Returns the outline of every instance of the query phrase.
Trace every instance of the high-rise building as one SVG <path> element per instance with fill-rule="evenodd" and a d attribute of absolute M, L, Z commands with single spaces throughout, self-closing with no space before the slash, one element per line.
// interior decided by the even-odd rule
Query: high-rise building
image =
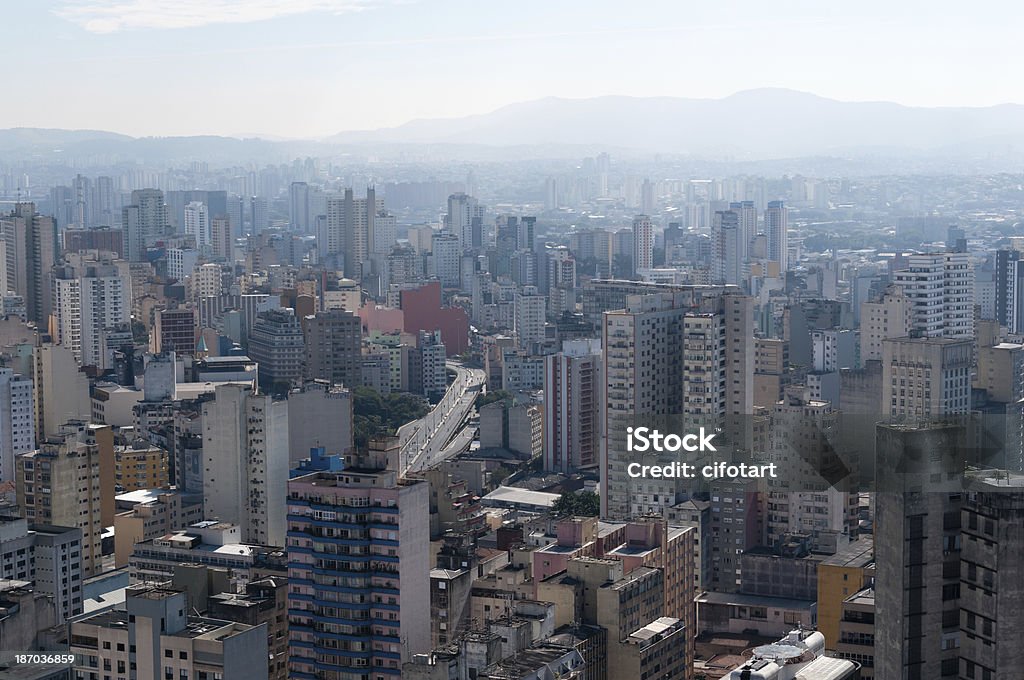
<path fill-rule="evenodd" d="M 209 211 L 207 206 L 203 202 L 193 201 L 184 207 L 184 234 L 192 236 L 195 240 L 195 247 L 202 248 L 211 245 L 211 227 Z"/>
<path fill-rule="evenodd" d="M 333 385 L 342 385 L 349 388 L 353 388 L 362 384 L 361 350 L 361 318 L 351 312 L 341 309 L 331 309 L 308 316 L 303 320 L 304 338 L 304 378 L 324 380 Z"/>
<path fill-rule="evenodd" d="M 98 429 L 106 430 L 105 435 L 110 435 L 109 428 L 97 428 L 77 424 L 68 426 L 63 434 L 47 439 L 34 451 L 16 457 L 16 482 L 18 503 L 30 524 L 76 527 L 82 531 L 81 563 L 84 576 L 88 578 L 102 571 L 102 533 L 107 521 L 112 525 L 114 512 L 113 481 L 113 449 L 100 446 L 96 439 Z"/>
<path fill-rule="evenodd" d="M 747 262 L 750 258 L 750 245 L 757 233 L 757 210 L 754 201 L 740 201 L 730 203 L 729 210 L 735 212 L 739 215 L 739 231 L 738 236 L 740 261 Z"/>
<path fill-rule="evenodd" d="M 215 258 L 230 261 L 233 256 L 233 234 L 230 219 L 222 216 L 218 216 L 211 219 L 210 234 L 211 255 Z"/>
<path fill-rule="evenodd" d="M 352 392 L 348 389 L 322 380 L 306 382 L 288 394 L 289 453 L 291 468 L 308 456 L 311 449 L 322 446 L 328 455 L 348 455 L 354 444 Z"/>
<path fill-rule="evenodd" d="M 172 351 L 181 356 L 195 356 L 198 327 L 198 320 L 196 310 L 190 306 L 178 306 L 178 307 L 159 309 L 154 312 L 154 325 L 151 333 L 152 339 L 152 351 L 156 354 Z"/>
<path fill-rule="evenodd" d="M 118 258 L 124 258 L 124 245 L 123 230 L 116 228 L 103 226 L 86 229 L 68 229 L 63 232 L 64 251 L 73 253 L 85 250 L 98 250 L 112 252 L 116 254 Z"/>
<path fill-rule="evenodd" d="M 250 234 L 254 235 L 262 232 L 269 228 L 269 212 L 267 198 L 260 196 L 251 196 L 249 202 Z"/>
<path fill-rule="evenodd" d="M 636 272 L 652 269 L 654 265 L 653 259 L 655 238 L 652 220 L 647 214 L 636 216 L 633 221 L 633 267 Z"/>
<path fill-rule="evenodd" d="M 34 349 L 34 369 L 36 441 L 41 441 L 58 434 L 62 425 L 70 421 L 87 421 L 91 416 L 90 383 L 86 374 L 81 372 L 71 349 L 64 346 L 45 343 Z"/>
<path fill-rule="evenodd" d="M 544 467 L 545 471 L 569 473 L 582 469 L 595 468 L 599 463 L 601 440 L 601 419 L 604 413 L 603 404 L 602 354 L 599 341 L 578 340 L 564 342 L 562 352 L 545 357 L 543 437 Z"/>
<path fill-rule="evenodd" d="M 685 416 L 687 428 L 698 424 L 713 428 L 721 425 L 724 416 L 752 414 L 753 381 L 752 300 L 734 288 L 693 287 L 679 292 L 627 297 L 625 309 L 605 313 L 603 328 L 605 407 L 602 426 L 606 456 L 601 462 L 601 478 L 605 485 L 602 495 L 602 517 L 625 518 L 638 514 L 663 511 L 680 501 L 676 479 L 631 479 L 625 468 L 636 456 L 627 451 L 625 433 L 637 416 Z"/>
<path fill-rule="evenodd" d="M 869 360 L 881 360 L 883 356 L 883 340 L 908 337 L 912 330 L 911 307 L 910 302 L 900 287 L 890 287 L 878 301 L 868 301 L 861 304 L 861 329 L 860 360 L 862 365 Z"/>
<path fill-rule="evenodd" d="M 742 285 L 744 281 L 744 260 L 742 254 L 742 242 L 741 213 L 737 211 L 716 211 L 713 217 L 712 228 L 714 252 L 712 278 L 714 282 L 719 284 Z"/>
<path fill-rule="evenodd" d="M 131 203 L 123 208 L 121 227 L 126 236 L 127 249 L 127 258 L 131 261 L 146 261 L 147 247 L 166 234 L 169 223 L 168 215 L 163 192 L 158 189 L 141 189 L 132 192 Z"/>
<path fill-rule="evenodd" d="M 188 603 L 188 592 L 165 583 L 136 585 L 127 589 L 124 609 L 105 611 L 74 621 L 69 628 L 70 651 L 76 655 L 75 675 L 86 678 L 105 670 L 111 677 L 134 678 L 171 678 L 175 680 L 190 678 L 251 678 L 255 680 L 268 678 L 268 643 L 266 626 L 256 626 L 193 615 Z"/>
<path fill-rule="evenodd" d="M 768 261 L 777 263 L 781 275 L 789 269 L 788 256 L 788 209 L 782 201 L 770 201 L 764 214 L 764 231 L 766 235 Z"/>
<path fill-rule="evenodd" d="M 313 225 L 310 213 L 310 206 L 309 185 L 305 182 L 292 182 L 289 189 L 289 216 L 291 229 L 296 232 L 304 234 L 310 234 Z"/>
<path fill-rule="evenodd" d="M 248 338 L 248 354 L 258 365 L 260 385 L 266 390 L 284 392 L 301 379 L 306 351 L 302 324 L 291 308 L 280 308 L 269 310 L 258 314 Z"/>
<path fill-rule="evenodd" d="M 974 271 L 970 264 L 970 256 L 965 253 L 941 253 L 937 254 L 915 254 L 907 257 L 907 267 L 893 273 L 894 282 L 908 299 L 911 318 L 911 334 L 924 337 L 941 337 L 961 339 L 974 338 Z"/>
<path fill-rule="evenodd" d="M 361 280 L 369 261 L 372 236 L 376 231 L 375 218 L 384 211 L 383 199 L 377 199 L 374 188 L 368 188 L 365 198 L 355 198 L 352 189 L 346 189 L 342 195 L 329 195 L 326 200 L 326 217 L 324 233 L 318 234 L 317 245 L 320 256 L 328 261 L 333 261 L 340 265 L 346 277 L 357 281 Z"/>
<path fill-rule="evenodd" d="M 445 230 L 458 238 L 460 246 L 460 253 L 473 248 L 473 226 L 475 218 L 483 219 L 486 211 L 475 198 L 464 193 L 456 193 L 449 196 L 448 201 L 448 211 L 444 219 Z"/>
<path fill-rule="evenodd" d="M 526 286 L 522 293 L 515 294 L 514 309 L 514 331 L 520 347 L 525 348 L 529 347 L 531 343 L 542 343 L 545 339 L 546 307 L 546 297 L 538 293 L 534 287 Z"/>
<path fill-rule="evenodd" d="M 960 658 L 959 677 L 1007 680 L 1019 676 L 1024 659 L 1024 649 L 1020 643 L 1020 632 L 1024 627 L 1024 614 L 1018 606 L 1024 581 L 1024 563 L 1020 558 L 1024 537 L 1024 476 L 1000 470 L 972 474 L 961 506 L 960 573 Z"/>
<path fill-rule="evenodd" d="M 971 341 L 948 338 L 900 338 L 883 341 L 882 411 L 894 417 L 926 418 L 930 416 L 966 413 L 971 407 L 971 371 L 973 348 Z"/>
<path fill-rule="evenodd" d="M 249 386 L 229 383 L 217 386 L 214 400 L 202 406 L 204 474 L 204 504 L 207 517 L 240 525 L 243 542 L 281 546 L 285 541 L 285 486 L 288 475 L 289 459 L 288 402 L 254 392 Z"/>
<path fill-rule="evenodd" d="M 17 508 L 0 509 L 0 580 L 31 581 L 34 589 L 52 598 L 51 606 L 55 605 L 58 623 L 83 613 L 82 563 L 80 558 L 82 533 L 78 528 L 31 524 L 26 519 L 6 512 Z"/>
<path fill-rule="evenodd" d="M 17 374 L 10 368 L 0 367 L 0 481 L 13 481 L 15 476 L 15 456 L 35 450 L 34 384 L 31 378 Z"/>
<path fill-rule="evenodd" d="M 103 346 L 103 337 L 106 330 L 131 321 L 131 285 L 127 261 L 114 259 L 112 253 L 89 251 L 83 253 L 68 253 L 63 264 L 54 269 L 54 309 L 56 316 L 56 342 L 71 349 L 80 365 L 97 367 L 102 370 L 108 368 Z"/>
<path fill-rule="evenodd" d="M 438 279 L 444 288 L 461 288 L 461 253 L 459 239 L 454 235 L 447 232 L 433 232 L 431 239 L 431 259 L 434 277 Z"/>
<path fill-rule="evenodd" d="M 314 472 L 288 480 L 289 621 L 291 677 L 314 679 L 325 673 L 343 676 L 398 677 L 402 664 L 416 655 L 429 651 L 431 639 L 429 553 L 429 485 L 425 481 L 402 480 L 381 461 L 360 460 L 338 472 Z M 344 635 L 346 649 L 339 648 L 334 637 Z M 343 542 L 347 550 L 334 549 Z"/>
<path fill-rule="evenodd" d="M 22 296 L 25 302 L 27 320 L 35 323 L 38 329 L 47 329 L 53 301 L 51 269 L 56 262 L 57 244 L 57 233 L 54 219 L 36 213 L 35 203 L 17 203 L 10 214 L 0 218 L 0 228 L 4 245 L 3 252 L 5 258 L 6 290 Z"/>

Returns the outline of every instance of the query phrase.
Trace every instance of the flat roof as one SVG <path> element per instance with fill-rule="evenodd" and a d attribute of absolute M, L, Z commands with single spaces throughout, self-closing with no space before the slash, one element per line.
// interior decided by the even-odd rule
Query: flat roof
<path fill-rule="evenodd" d="M 863 536 L 851 542 L 840 551 L 824 560 L 821 564 L 829 566 L 838 566 L 856 568 L 862 568 L 868 566 L 874 562 L 874 553 L 873 538 L 869 536 Z"/>
<path fill-rule="evenodd" d="M 524 504 L 550 508 L 560 498 L 559 494 L 536 491 L 514 487 L 500 486 L 484 497 L 483 501 Z"/>
<path fill-rule="evenodd" d="M 694 599 L 698 604 L 756 606 L 773 607 L 781 609 L 809 609 L 816 604 L 815 600 L 808 600 L 734 593 L 720 593 L 708 591 Z"/>

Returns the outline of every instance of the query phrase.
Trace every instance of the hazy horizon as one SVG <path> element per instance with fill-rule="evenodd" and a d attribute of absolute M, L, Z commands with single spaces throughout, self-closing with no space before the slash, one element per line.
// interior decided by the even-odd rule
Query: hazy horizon
<path fill-rule="evenodd" d="M 981 107 L 1024 101 L 1019 85 L 1007 76 L 1019 63 L 1013 17 L 1023 12 L 1015 5 L 984 12 L 952 2 L 893 7 L 876 1 L 835 8 L 801 0 L 780 10 L 747 0 L 728 7 L 685 5 L 661 0 L 637 6 L 613 2 L 517 3 L 514 7 L 453 0 L 256 0 L 242 4 L 224 0 L 184 0 L 165 7 L 150 0 L 52 0 L 15 4 L 4 11 L 10 27 L 2 49 L 8 63 L 18 64 L 8 79 L 9 92 L 33 92 L 31 97 L 10 96 L 0 116 L 0 128 L 22 127 L 105 130 L 133 136 L 248 135 L 304 139 L 397 126 L 413 120 L 460 117 L 491 112 L 507 105 L 555 96 L 574 100 L 610 96 L 718 99 L 750 89 L 785 88 L 847 102 L 888 102 L 917 107 Z"/>

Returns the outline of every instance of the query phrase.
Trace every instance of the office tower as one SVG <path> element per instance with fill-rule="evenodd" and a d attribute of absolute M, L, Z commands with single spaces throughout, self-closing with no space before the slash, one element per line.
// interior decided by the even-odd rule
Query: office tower
<path fill-rule="evenodd" d="M 309 185 L 305 182 L 292 182 L 289 189 L 289 212 L 290 226 L 293 231 L 303 234 L 310 234 L 313 225 L 310 212 L 310 194 Z"/>
<path fill-rule="evenodd" d="M 633 261 L 634 271 L 642 271 L 652 269 L 653 265 L 654 244 L 655 240 L 653 223 L 647 214 L 636 216 L 633 221 Z"/>
<path fill-rule="evenodd" d="M 960 559 L 959 677 L 1004 680 L 1019 677 L 1024 657 L 1024 650 L 1020 643 L 1020 633 L 1024 626 L 1024 613 L 1019 606 L 1024 575 L 1024 562 L 1020 559 L 1024 538 L 1024 476 L 999 469 L 969 474 L 969 485 L 962 503 Z"/>
<path fill-rule="evenodd" d="M 184 282 L 186 278 L 191 275 L 200 260 L 200 251 L 190 248 L 168 248 L 166 251 L 166 259 L 167 275 L 170 280 L 177 282 Z"/>
<path fill-rule="evenodd" d="M 93 203 L 93 221 L 91 227 L 116 225 L 115 200 L 114 186 L 112 178 L 108 176 L 101 176 L 96 178 Z M 122 257 L 124 253 L 119 253 Z"/>
<path fill-rule="evenodd" d="M 233 239 L 230 218 L 224 217 L 214 217 L 210 223 L 210 245 L 211 255 L 217 259 L 231 261 L 233 258 Z"/>
<path fill-rule="evenodd" d="M 655 211 L 655 184 L 651 182 L 648 178 L 645 178 L 641 184 L 640 197 L 640 203 L 639 205 L 641 213 L 645 215 L 652 215 Z"/>
<path fill-rule="evenodd" d="M 250 234 L 259 234 L 270 227 L 267 198 L 259 196 L 251 196 L 249 200 Z"/>
<path fill-rule="evenodd" d="M 876 569 L 875 590 L 875 677 L 912 680 L 958 676 L 962 643 L 960 599 L 964 594 L 961 527 L 961 492 L 959 479 L 950 484 L 946 472 L 953 463 L 961 474 L 966 444 L 965 429 L 954 424 L 920 422 L 903 424 L 878 424 L 876 432 L 876 472 L 884 487 L 875 494 Z"/>
<path fill-rule="evenodd" d="M 472 249 L 473 239 L 472 231 L 474 218 L 484 219 L 485 209 L 475 198 L 464 193 L 456 193 L 449 196 L 448 201 L 448 211 L 444 219 L 444 230 L 458 237 L 460 253 Z"/>
<path fill-rule="evenodd" d="M 288 409 L 287 402 L 273 399 L 270 395 L 256 393 L 248 385 L 225 384 L 216 386 L 214 401 L 204 404 L 202 409 L 204 474 L 203 488 L 206 517 L 240 525 L 242 542 L 283 546 L 285 541 L 285 484 L 288 477 L 289 456 Z"/>
<path fill-rule="evenodd" d="M 925 337 L 940 337 L 964 339 L 974 338 L 974 310 L 973 293 L 974 273 L 967 253 L 943 253 L 939 254 L 915 254 L 907 257 L 907 267 L 893 273 L 894 282 L 908 299 L 910 307 L 912 334 Z"/>
<path fill-rule="evenodd" d="M 196 247 L 201 248 L 211 245 L 211 228 L 209 211 L 207 206 L 203 202 L 193 201 L 184 207 L 184 234 L 194 237 Z"/>
<path fill-rule="evenodd" d="M 445 232 L 434 232 L 431 238 L 431 259 L 434 277 L 438 279 L 444 288 L 461 288 L 461 253 L 459 240 L 455 235 Z"/>
<path fill-rule="evenodd" d="M 901 338 L 883 341 L 882 411 L 893 417 L 925 418 L 940 415 L 966 413 L 971 407 L 971 369 L 973 349 L 972 341 L 947 338 Z"/>
<path fill-rule="evenodd" d="M 82 531 L 81 562 L 84 577 L 88 578 L 102 571 L 102 533 L 107 521 L 112 525 L 114 512 L 112 446 L 106 452 L 96 441 L 96 428 L 81 428 L 76 425 L 65 429 L 64 433 L 41 442 L 38 449 L 16 457 L 16 482 L 18 502 L 29 524 L 75 527 Z"/>
<path fill-rule="evenodd" d="M 605 484 L 601 498 L 603 518 L 627 518 L 638 513 L 661 512 L 675 504 L 679 493 L 675 480 L 652 479 L 632 480 L 625 471 L 636 456 L 626 449 L 625 433 L 636 417 L 684 415 L 687 426 L 717 427 L 725 416 L 752 414 L 753 405 L 753 343 L 749 342 L 753 325 L 752 299 L 730 288 L 695 287 L 678 292 L 626 297 L 625 308 L 605 313 L 603 327 L 605 406 L 603 422 L 606 456 L 601 462 L 601 478 Z"/>
<path fill-rule="evenodd" d="M 828 462 L 821 458 L 829 449 L 837 427 L 839 415 L 829 402 L 810 398 L 809 389 L 803 386 L 790 386 L 782 400 L 775 404 L 771 417 L 769 459 L 787 472 L 783 478 L 768 480 L 766 531 L 768 546 L 781 548 L 792 534 L 801 534 L 809 537 L 811 551 L 824 554 L 833 554 L 856 534 L 858 526 L 858 497 L 829 485 L 819 474 Z"/>
<path fill-rule="evenodd" d="M 764 213 L 764 231 L 766 235 L 768 260 L 777 264 L 781 276 L 789 269 L 788 256 L 788 209 L 782 201 L 770 201 Z"/>
<path fill-rule="evenodd" d="M 324 673 L 356 677 L 368 672 L 386 677 L 398 677 L 401 664 L 430 649 L 429 486 L 425 481 L 404 480 L 378 462 L 359 460 L 339 472 L 315 472 L 288 480 L 288 518 L 290 677 L 314 679 Z M 333 637 L 343 631 L 350 649 L 361 651 L 356 655 L 337 653 Z M 341 541 L 349 547 L 347 551 L 333 550 L 333 544 Z"/>
<path fill-rule="evenodd" d="M 514 309 L 514 331 L 520 348 L 526 348 L 532 343 L 543 343 L 545 339 L 546 305 L 546 297 L 537 293 L 535 288 L 526 286 L 522 293 L 515 294 Z"/>
<path fill-rule="evenodd" d="M 194 615 L 188 604 L 188 592 L 165 585 L 144 584 L 126 589 L 124 609 L 105 611 L 74 621 L 69 628 L 70 652 L 76 655 L 75 674 L 80 677 L 98 676 L 102 672 L 112 677 L 131 678 L 169 678 L 173 680 L 231 678 L 264 679 L 268 677 L 268 645 L 266 628 Z"/>
<path fill-rule="evenodd" d="M 53 599 L 49 606 L 55 606 L 58 623 L 83 612 L 82 574 L 80 557 L 82 533 L 78 528 L 30 524 L 25 519 L 0 508 L 0 581 L 11 580 L 32 582 L 33 589 Z"/>
<path fill-rule="evenodd" d="M 910 301 L 900 287 L 893 286 L 888 289 L 878 301 L 869 301 L 861 304 L 861 364 L 869 360 L 881 360 L 883 356 L 883 342 L 888 339 L 895 339 L 909 336 L 912 329 L 911 306 Z"/>
<path fill-rule="evenodd" d="M 995 299 L 994 303 L 995 319 L 1011 333 L 1024 333 L 1024 259 L 1021 259 L 1021 251 L 1014 249 L 1000 249 L 995 252 Z"/>
<path fill-rule="evenodd" d="M 121 227 L 126 234 L 127 252 L 129 261 L 146 261 L 147 247 L 165 235 L 169 222 L 163 192 L 158 189 L 141 189 L 132 192 L 131 204 L 123 208 Z"/>
<path fill-rule="evenodd" d="M 15 456 L 34 450 L 35 445 L 34 388 L 32 379 L 15 373 L 11 368 L 0 367 L 0 481 L 13 481 L 15 476 Z"/>
<path fill-rule="evenodd" d="M 599 341 L 577 340 L 564 342 L 561 353 L 545 356 L 543 437 L 544 471 L 569 473 L 582 469 L 596 468 L 599 463 L 603 409 L 602 353 Z"/>
<path fill-rule="evenodd" d="M 73 253 L 85 250 L 96 250 L 112 252 L 116 254 L 118 258 L 124 258 L 124 244 L 123 233 L 121 229 L 104 226 L 85 229 L 70 229 L 63 232 L 64 251 Z"/>
<path fill-rule="evenodd" d="M 298 388 L 288 394 L 288 410 L 290 467 L 295 467 L 297 463 L 307 457 L 312 448 L 323 447 L 328 455 L 348 455 L 353 446 L 353 401 L 351 391 L 339 385 L 333 385 L 325 380 L 307 381 Z"/>
<path fill-rule="evenodd" d="M 248 354 L 258 365 L 260 386 L 267 391 L 285 392 L 302 378 L 305 353 L 305 344 L 302 324 L 291 308 L 278 308 L 259 313 L 248 336 Z"/>
<path fill-rule="evenodd" d="M 111 253 L 93 251 L 84 253 L 68 253 L 64 263 L 53 269 L 54 310 L 56 315 L 56 342 L 70 348 L 81 366 L 94 366 L 102 370 L 108 368 L 103 349 L 103 336 L 108 329 L 130 322 L 131 282 L 126 260 L 116 260 Z"/>
<path fill-rule="evenodd" d="M 17 203 L 10 214 L 0 219 L 4 249 L 6 277 L 6 290 L 22 296 L 25 302 L 27 320 L 35 323 L 38 329 L 47 329 L 52 308 L 52 287 L 51 268 L 56 263 L 57 243 L 56 225 L 53 218 L 39 215 L 36 211 L 34 203 Z"/>
<path fill-rule="evenodd" d="M 88 421 L 91 416 L 90 386 L 88 377 L 81 371 L 70 348 L 46 343 L 34 348 L 34 369 L 36 442 L 42 441 L 58 434 L 62 425 L 70 421 Z"/>
<path fill-rule="evenodd" d="M 198 320 L 196 310 L 190 306 L 159 309 L 154 312 L 154 325 L 151 334 L 151 345 L 153 353 L 158 354 L 172 351 L 181 356 L 195 356 L 197 344 Z"/>
<path fill-rule="evenodd" d="M 361 319 L 352 312 L 340 309 L 319 312 L 303 319 L 304 339 L 304 377 L 308 379 L 323 379 L 331 384 L 353 388 L 362 384 L 361 349 Z"/>
<path fill-rule="evenodd" d="M 745 279 L 744 270 L 744 261 L 742 257 L 741 212 L 731 211 L 715 211 L 713 219 L 712 228 L 713 248 L 714 252 L 713 261 L 712 278 L 714 282 L 719 284 L 742 285 Z"/>
<path fill-rule="evenodd" d="M 750 250 L 750 245 L 757 233 L 757 210 L 753 201 L 731 202 L 729 206 L 730 211 L 735 212 L 739 215 L 739 231 L 738 235 L 739 251 L 739 255 L 741 262 L 746 262 L 751 259 Z"/>
<path fill-rule="evenodd" d="M 326 203 L 326 218 L 324 234 L 318 234 L 317 243 L 320 256 L 340 264 L 345 276 L 354 280 L 360 281 L 368 264 L 372 237 L 376 231 L 375 218 L 384 211 L 382 199 L 377 199 L 374 188 L 368 188 L 365 198 L 356 199 L 352 189 L 346 189 L 343 195 L 328 195 Z"/>

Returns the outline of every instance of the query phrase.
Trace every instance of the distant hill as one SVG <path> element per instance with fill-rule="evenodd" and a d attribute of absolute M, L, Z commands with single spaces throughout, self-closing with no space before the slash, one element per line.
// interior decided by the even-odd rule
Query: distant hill
<path fill-rule="evenodd" d="M 781 88 L 743 91 L 723 99 L 651 98 L 611 96 L 586 99 L 547 98 L 503 107 L 491 113 L 460 118 L 415 120 L 397 127 L 368 131 L 344 132 L 325 140 L 337 143 L 436 143 L 479 144 L 502 146 L 556 144 L 579 145 L 602 145 L 643 150 L 699 154 L 726 154 L 747 159 L 856 154 L 869 150 L 924 151 L 956 147 L 993 138 L 1018 145 L 1024 142 L 1024 106 L 1012 104 L 980 108 L 935 108 L 909 107 L 887 102 L 843 102 Z"/>

